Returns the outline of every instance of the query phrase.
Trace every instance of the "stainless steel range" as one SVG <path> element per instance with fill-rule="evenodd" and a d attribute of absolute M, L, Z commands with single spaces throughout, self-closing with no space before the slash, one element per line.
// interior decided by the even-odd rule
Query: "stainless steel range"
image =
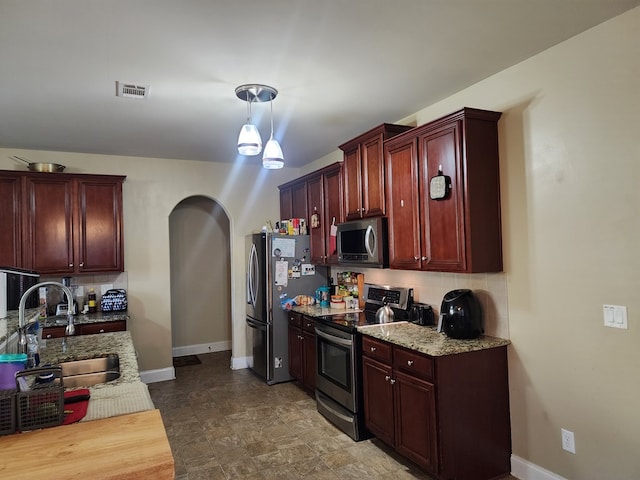
<path fill-rule="evenodd" d="M 361 360 L 361 341 L 357 333 L 357 327 L 376 323 L 375 314 L 385 301 L 394 310 L 395 321 L 409 320 L 409 313 L 413 299 L 413 291 L 409 288 L 384 286 L 365 284 L 364 294 L 365 304 L 364 311 L 319 317 L 316 320 L 317 374 L 316 398 L 318 411 L 357 442 L 369 437 L 364 426 Z"/>

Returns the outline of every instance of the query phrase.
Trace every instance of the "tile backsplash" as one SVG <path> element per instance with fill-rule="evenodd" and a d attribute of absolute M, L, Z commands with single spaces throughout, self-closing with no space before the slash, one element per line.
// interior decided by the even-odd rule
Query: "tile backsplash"
<path fill-rule="evenodd" d="M 485 334 L 493 336 L 509 339 L 508 299 L 507 292 L 506 273 L 459 274 L 386 269 L 363 269 L 365 282 L 370 283 L 402 287 L 413 288 L 415 301 L 430 304 L 434 310 L 437 319 L 443 297 L 449 291 L 456 289 L 467 288 L 473 290 L 481 305 L 483 313 Z M 333 267 L 336 272 L 343 269 Z"/>
<path fill-rule="evenodd" d="M 121 273 L 90 275 L 80 275 L 71 277 L 71 288 L 73 292 L 80 311 L 82 311 L 83 307 L 86 302 L 89 290 L 93 288 L 96 294 L 98 307 L 99 307 L 103 291 L 110 289 L 128 289 L 128 276 L 126 271 Z M 48 315 L 54 315 L 57 303 L 64 301 L 62 291 L 56 287 L 47 289 L 47 307 Z M 43 276 L 38 281 L 53 281 L 62 283 L 62 276 L 49 277 Z"/>

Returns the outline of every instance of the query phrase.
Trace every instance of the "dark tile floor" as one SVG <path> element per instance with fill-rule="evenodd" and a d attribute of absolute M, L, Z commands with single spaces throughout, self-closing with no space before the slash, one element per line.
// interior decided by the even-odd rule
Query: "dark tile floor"
<path fill-rule="evenodd" d="M 355 442 L 337 429 L 316 411 L 315 400 L 293 383 L 268 386 L 249 370 L 231 370 L 229 366 L 231 353 L 227 351 L 200 355 L 201 364 L 176 368 L 176 380 L 149 384 L 149 390 L 155 406 L 160 409 L 174 457 L 177 480 L 279 479 L 359 479 L 376 480 L 427 479 L 431 478 L 375 439 Z"/>

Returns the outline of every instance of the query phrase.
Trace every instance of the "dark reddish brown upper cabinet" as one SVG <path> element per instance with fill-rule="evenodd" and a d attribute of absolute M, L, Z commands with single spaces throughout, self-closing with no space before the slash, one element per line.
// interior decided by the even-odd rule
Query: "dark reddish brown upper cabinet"
<path fill-rule="evenodd" d="M 345 219 L 348 220 L 385 215 L 385 181 L 384 172 L 383 141 L 412 128 L 408 126 L 388 124 L 383 124 L 345 143 L 339 147 L 344 153 L 343 179 L 344 191 Z"/>
<path fill-rule="evenodd" d="M 343 222 L 342 181 L 342 163 L 336 163 L 319 171 L 307 179 L 307 191 L 309 219 L 308 229 L 310 236 L 311 264 L 337 264 L 338 259 L 336 241 L 336 237 L 331 235 L 331 228 L 333 224 L 337 224 Z M 317 220 L 317 226 L 314 222 L 314 215 Z"/>
<path fill-rule="evenodd" d="M 309 221 L 307 207 L 307 186 L 305 180 L 297 180 L 280 186 L 280 219 L 300 218 L 304 218 L 308 224 Z"/>
<path fill-rule="evenodd" d="M 498 133 L 497 123 L 502 113 L 468 108 L 459 111 L 390 139 L 384 143 L 386 182 L 387 214 L 389 219 L 389 259 L 391 268 L 468 273 L 502 271 L 502 257 Z M 447 185 L 443 199 L 435 187 L 435 183 Z"/>
<path fill-rule="evenodd" d="M 24 190 L 25 206 L 23 211 L 26 251 L 23 255 L 23 266 L 45 274 L 73 274 L 123 271 L 124 265 L 123 253 L 122 206 L 122 184 L 125 177 L 117 176 L 55 174 L 27 174 L 24 180 Z"/>
<path fill-rule="evenodd" d="M 10 267 L 22 267 L 22 224 L 21 220 L 22 202 L 22 188 L 21 175 L 17 172 L 0 172 L 0 265 Z"/>

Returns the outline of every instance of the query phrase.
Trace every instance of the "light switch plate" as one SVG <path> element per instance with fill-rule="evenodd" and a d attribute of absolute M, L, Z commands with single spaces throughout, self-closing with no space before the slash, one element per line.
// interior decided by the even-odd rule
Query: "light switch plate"
<path fill-rule="evenodd" d="M 627 310 L 626 306 L 609 305 L 605 304 L 603 307 L 604 325 L 608 327 L 623 329 L 628 329 L 627 316 Z"/>

